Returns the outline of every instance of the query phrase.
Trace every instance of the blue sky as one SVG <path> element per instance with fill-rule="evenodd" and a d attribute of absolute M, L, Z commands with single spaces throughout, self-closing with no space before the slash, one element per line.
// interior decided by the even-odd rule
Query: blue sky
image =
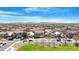
<path fill-rule="evenodd" d="M 19 22 L 17 23 L 21 22 L 19 23 L 23 22 L 21 23 L 26 22 L 49 22 L 64 23 L 78 23 L 79 21 L 79 7 L 0 7 L 0 23 L 16 23 Z"/>

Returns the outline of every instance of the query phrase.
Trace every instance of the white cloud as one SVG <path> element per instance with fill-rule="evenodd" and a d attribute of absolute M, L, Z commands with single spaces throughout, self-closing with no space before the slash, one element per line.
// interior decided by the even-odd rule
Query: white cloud
<path fill-rule="evenodd" d="M 37 11 L 42 12 L 46 12 L 50 11 L 50 8 L 46 7 L 30 7 L 28 8 L 27 8 L 22 9 L 26 12 L 30 12 Z"/>
<path fill-rule="evenodd" d="M 44 19 L 47 20 L 43 22 L 48 22 L 59 23 L 78 23 L 79 21 L 75 21 L 74 19 L 74 21 L 70 19 L 64 19 L 60 18 L 62 19 L 58 18 L 52 19 L 54 18 L 50 19 L 46 19 L 48 20 Z"/>
<path fill-rule="evenodd" d="M 18 16 L 6 15 L 0 15 L 0 22 L 38 22 L 36 21 L 41 20 L 42 17 L 38 17 L 30 16 Z"/>
<path fill-rule="evenodd" d="M 63 19 L 61 18 L 62 19 L 58 18 L 53 19 L 55 18 L 49 18 L 51 19 L 42 17 L 36 16 L 18 16 L 6 15 L 0 15 L 0 22 L 2 22 L 7 23 L 8 21 L 8 23 L 12 22 L 10 23 L 15 22 L 46 22 L 59 23 L 78 23 L 79 21 L 75 21 L 75 20 L 72 21 L 68 19 Z"/>
<path fill-rule="evenodd" d="M 65 8 L 57 7 L 30 7 L 26 8 L 23 8 L 23 10 L 27 13 L 36 12 L 47 13 L 45 14 L 49 13 L 52 14 L 56 14 L 60 12 L 60 13 L 64 13 L 64 12 L 68 13 L 73 9 L 68 8 L 70 7 Z"/>
<path fill-rule="evenodd" d="M 5 14 L 19 14 L 21 13 L 13 12 L 9 12 L 0 10 L 0 15 Z"/>

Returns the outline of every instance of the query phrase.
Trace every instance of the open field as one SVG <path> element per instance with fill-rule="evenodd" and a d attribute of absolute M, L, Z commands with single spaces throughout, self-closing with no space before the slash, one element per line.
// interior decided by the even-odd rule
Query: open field
<path fill-rule="evenodd" d="M 75 46 L 66 46 L 54 47 L 46 47 L 34 45 L 25 45 L 17 49 L 19 51 L 79 51 L 79 47 Z"/>

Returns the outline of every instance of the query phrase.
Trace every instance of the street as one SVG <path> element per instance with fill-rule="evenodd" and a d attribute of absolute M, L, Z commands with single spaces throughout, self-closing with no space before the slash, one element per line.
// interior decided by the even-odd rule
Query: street
<path fill-rule="evenodd" d="M 6 40 L 2 41 L 7 43 L 7 44 L 1 47 L 0 50 L 0 51 L 4 51 L 6 49 L 15 42 L 17 41 L 15 40 L 10 40 L 12 41 L 8 40 Z"/>

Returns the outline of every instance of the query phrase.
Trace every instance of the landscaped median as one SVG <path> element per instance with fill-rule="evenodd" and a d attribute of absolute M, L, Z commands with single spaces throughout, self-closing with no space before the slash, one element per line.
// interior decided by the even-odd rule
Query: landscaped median
<path fill-rule="evenodd" d="M 47 47 L 35 45 L 25 45 L 20 47 L 16 50 L 19 51 L 79 51 L 79 47 L 75 46 L 66 46 L 54 47 Z"/>

